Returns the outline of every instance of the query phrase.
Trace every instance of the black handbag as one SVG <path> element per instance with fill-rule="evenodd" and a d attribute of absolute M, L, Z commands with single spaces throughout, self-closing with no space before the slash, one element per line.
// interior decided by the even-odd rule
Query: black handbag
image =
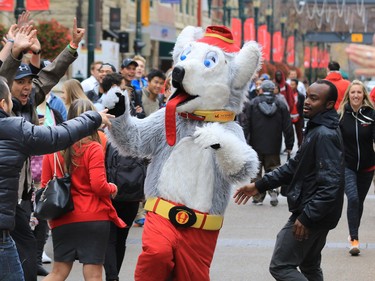
<path fill-rule="evenodd" d="M 54 174 L 52 179 L 47 183 L 46 187 L 38 190 L 36 194 L 36 206 L 34 212 L 34 214 L 37 218 L 47 220 L 55 219 L 75 209 L 71 195 L 71 180 L 70 175 L 64 172 L 58 158 L 57 153 L 54 153 Z M 57 163 L 58 163 L 64 177 L 58 178 L 56 173 Z"/>

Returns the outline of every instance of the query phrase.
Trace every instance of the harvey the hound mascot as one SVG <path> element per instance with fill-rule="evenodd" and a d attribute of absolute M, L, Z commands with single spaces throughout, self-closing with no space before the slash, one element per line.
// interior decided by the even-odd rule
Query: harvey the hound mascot
<path fill-rule="evenodd" d="M 139 257 L 135 272 L 135 281 L 146 281 L 153 280 L 204 281 L 209 280 L 209 271 L 224 213 L 230 199 L 232 187 L 237 184 L 247 182 L 256 175 L 258 168 L 258 161 L 256 152 L 246 144 L 242 129 L 234 120 L 236 114 L 241 113 L 249 80 L 260 67 L 261 53 L 258 46 L 255 42 L 246 43 L 241 50 L 234 44 L 231 32 L 225 26 L 209 26 L 204 33 L 201 28 L 188 26 L 179 35 L 173 51 L 174 66 L 172 80 L 175 91 L 169 100 L 165 109 L 161 109 L 143 120 L 131 117 L 128 110 L 121 116 L 113 120 L 109 138 L 119 149 L 121 153 L 151 158 L 145 183 L 146 208 L 147 211 L 142 240 L 143 250 Z M 129 110 L 129 100 L 126 105 Z"/>

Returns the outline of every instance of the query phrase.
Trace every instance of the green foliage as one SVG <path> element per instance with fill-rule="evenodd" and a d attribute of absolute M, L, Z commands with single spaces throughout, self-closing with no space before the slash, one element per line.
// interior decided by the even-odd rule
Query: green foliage
<path fill-rule="evenodd" d="M 48 21 L 39 21 L 37 27 L 36 27 L 38 31 L 37 35 L 41 45 L 42 52 L 41 57 L 50 60 L 54 60 L 57 56 L 69 43 L 71 39 L 71 34 L 68 28 L 62 25 L 54 19 Z"/>

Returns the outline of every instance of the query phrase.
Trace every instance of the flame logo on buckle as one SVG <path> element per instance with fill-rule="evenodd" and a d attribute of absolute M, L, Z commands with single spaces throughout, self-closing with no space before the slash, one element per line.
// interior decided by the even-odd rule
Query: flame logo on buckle
<path fill-rule="evenodd" d="M 169 211 L 168 216 L 172 224 L 177 227 L 189 227 L 193 225 L 194 225 L 197 220 L 197 216 L 193 210 L 185 206 L 173 206 Z"/>

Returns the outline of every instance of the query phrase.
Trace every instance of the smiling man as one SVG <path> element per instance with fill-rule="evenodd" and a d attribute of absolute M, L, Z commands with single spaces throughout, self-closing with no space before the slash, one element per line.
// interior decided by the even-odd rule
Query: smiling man
<path fill-rule="evenodd" d="M 326 80 L 318 80 L 308 88 L 303 112 L 305 118 L 309 119 L 307 125 L 304 139 L 296 155 L 282 166 L 266 174 L 262 179 L 238 189 L 234 195 L 235 201 L 239 204 L 247 202 L 250 197 L 267 190 L 276 188 L 282 184 L 288 185 L 287 194 L 289 210 L 292 214 L 286 224 L 278 234 L 270 266 L 270 272 L 276 280 L 311 280 L 324 281 L 321 265 L 321 252 L 325 244 L 329 230 L 335 228 L 340 218 L 343 204 L 344 184 L 344 149 L 339 124 L 339 118 L 334 108 L 337 97 L 337 90 L 333 83 Z"/>

